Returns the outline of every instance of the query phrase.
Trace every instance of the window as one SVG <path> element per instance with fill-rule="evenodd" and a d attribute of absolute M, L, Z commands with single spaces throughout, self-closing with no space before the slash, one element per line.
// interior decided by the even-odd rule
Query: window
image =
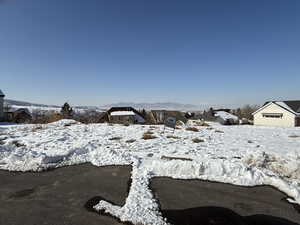
<path fill-rule="evenodd" d="M 281 113 L 263 113 L 263 117 L 268 118 L 282 118 L 283 116 L 283 114 Z"/>

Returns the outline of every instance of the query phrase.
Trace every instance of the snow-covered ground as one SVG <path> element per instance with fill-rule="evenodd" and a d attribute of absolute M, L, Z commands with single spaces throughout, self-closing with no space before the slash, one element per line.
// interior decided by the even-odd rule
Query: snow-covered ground
<path fill-rule="evenodd" d="M 132 165 L 132 183 L 128 197 L 124 206 L 113 205 L 102 200 L 95 208 L 99 210 L 103 210 L 124 221 L 129 221 L 135 224 L 167 224 L 160 213 L 158 205 L 148 186 L 151 178 L 158 176 L 164 176 L 183 179 L 199 179 L 222 182 L 245 186 L 264 185 L 270 185 L 275 187 L 289 195 L 289 201 L 300 204 L 300 128 L 282 128 L 247 126 L 223 126 L 213 123 L 208 127 L 197 126 L 192 120 L 187 126 L 197 127 L 199 132 L 188 131 L 184 128 L 163 132 L 164 127 L 159 125 L 153 126 L 131 125 L 131 126 L 100 124 L 85 125 L 71 120 L 62 120 L 54 123 L 43 125 L 6 125 L 0 126 L 0 169 L 15 171 L 39 171 L 50 168 L 89 162 L 97 166 L 114 165 Z M 143 134 L 150 130 L 156 138 L 146 140 L 142 139 Z M 192 140 L 196 138 L 200 139 L 196 143 Z"/>

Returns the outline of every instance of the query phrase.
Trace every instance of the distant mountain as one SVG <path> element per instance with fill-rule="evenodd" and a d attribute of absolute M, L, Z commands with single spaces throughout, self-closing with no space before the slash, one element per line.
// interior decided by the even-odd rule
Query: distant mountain
<path fill-rule="evenodd" d="M 54 105 L 50 105 L 33 103 L 22 101 L 13 100 L 9 99 L 5 99 L 3 103 L 8 104 L 13 108 L 11 109 L 26 108 L 31 112 L 36 111 L 44 112 L 51 111 L 59 112 L 61 110 L 61 106 Z M 75 111 L 76 112 L 84 112 L 90 110 L 96 110 L 96 111 L 100 112 L 104 111 L 102 109 L 96 106 L 72 106 L 72 107 Z"/>
<path fill-rule="evenodd" d="M 6 104 L 20 106 L 29 106 L 44 107 L 62 107 L 60 106 L 51 105 L 41 104 L 33 103 L 22 101 L 13 100 L 9 99 L 4 99 L 4 103 Z"/>
<path fill-rule="evenodd" d="M 191 104 L 185 104 L 172 102 L 154 103 L 141 103 L 125 102 L 121 102 L 119 103 L 109 104 L 101 106 L 72 106 L 74 109 L 86 111 L 87 110 L 92 110 L 103 111 L 104 109 L 108 109 L 112 107 L 123 107 L 130 106 L 139 109 L 153 110 L 158 109 L 170 110 L 191 111 L 197 111 L 209 108 L 209 106 L 205 104 L 199 105 L 199 106 Z M 26 107 L 31 109 L 32 110 L 41 110 L 45 111 L 50 110 L 60 110 L 61 106 L 53 105 L 42 104 L 32 103 L 24 101 L 20 101 L 8 99 L 3 100 L 7 104 L 11 105 L 16 108 Z"/>
<path fill-rule="evenodd" d="M 119 102 L 121 103 L 110 104 L 102 106 L 103 108 L 118 107 L 124 107 L 129 106 L 133 107 L 137 109 L 144 109 L 148 110 L 152 109 L 153 110 L 158 109 L 173 110 L 192 111 L 201 110 L 207 108 L 207 106 L 205 105 L 201 105 L 199 106 L 191 104 L 186 104 L 170 102 L 160 103 L 142 103 L 124 102 Z"/>

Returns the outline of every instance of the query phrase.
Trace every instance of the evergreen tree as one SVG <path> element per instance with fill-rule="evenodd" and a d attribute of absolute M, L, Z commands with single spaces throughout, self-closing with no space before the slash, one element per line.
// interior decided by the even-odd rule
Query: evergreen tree
<path fill-rule="evenodd" d="M 141 113 L 144 117 L 145 119 L 147 115 L 147 114 L 145 109 L 143 109 Z"/>
<path fill-rule="evenodd" d="M 61 113 L 63 118 L 72 118 L 73 114 L 73 110 L 67 102 L 62 106 L 61 111 Z"/>

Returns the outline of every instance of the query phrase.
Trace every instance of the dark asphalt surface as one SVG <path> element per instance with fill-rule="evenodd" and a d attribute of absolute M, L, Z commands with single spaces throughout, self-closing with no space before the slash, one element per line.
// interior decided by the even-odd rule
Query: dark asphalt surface
<path fill-rule="evenodd" d="M 298 206 L 290 204 L 284 200 L 287 196 L 273 188 L 268 186 L 248 187 L 241 187 L 228 184 L 218 183 L 196 180 L 179 180 L 168 178 L 153 178 L 151 184 L 151 188 L 154 192 L 155 197 L 159 202 L 164 216 L 176 225 L 191 225 L 202 224 L 198 221 L 205 221 L 217 215 L 221 215 L 220 220 L 231 216 L 238 221 L 244 221 L 249 224 L 268 225 L 300 225 L 300 213 L 294 208 Z M 237 222 L 227 223 L 223 224 L 245 224 L 241 222 Z M 212 220 L 212 223 L 207 222 L 206 224 L 222 224 Z M 232 215 L 233 211 L 238 215 Z"/>
<path fill-rule="evenodd" d="M 123 205 L 126 199 L 128 186 L 127 183 L 130 178 L 131 168 L 123 166 L 121 167 L 97 167 L 87 164 L 82 165 L 66 167 L 39 173 L 15 173 L 4 171 L 0 171 L 0 224 L 3 225 L 96 225 L 119 225 L 118 221 L 110 217 L 97 214 L 86 210 L 84 206 L 88 200 L 98 195 L 119 205 Z"/>
<path fill-rule="evenodd" d="M 131 168 L 126 166 L 96 167 L 89 164 L 83 165 L 71 166 L 39 173 L 20 173 L 0 171 L 0 225 L 121 225 L 117 220 L 108 216 L 101 215 L 86 209 L 97 203 L 101 198 L 122 206 L 128 194 L 128 183 L 130 179 Z M 154 178 L 150 184 L 156 198 L 160 203 L 163 215 L 175 225 L 300 225 L 300 215 L 293 205 L 283 200 L 286 196 L 282 193 L 270 187 L 264 186 L 250 188 L 218 183 L 214 183 L 197 180 L 177 180 L 169 178 Z"/>

